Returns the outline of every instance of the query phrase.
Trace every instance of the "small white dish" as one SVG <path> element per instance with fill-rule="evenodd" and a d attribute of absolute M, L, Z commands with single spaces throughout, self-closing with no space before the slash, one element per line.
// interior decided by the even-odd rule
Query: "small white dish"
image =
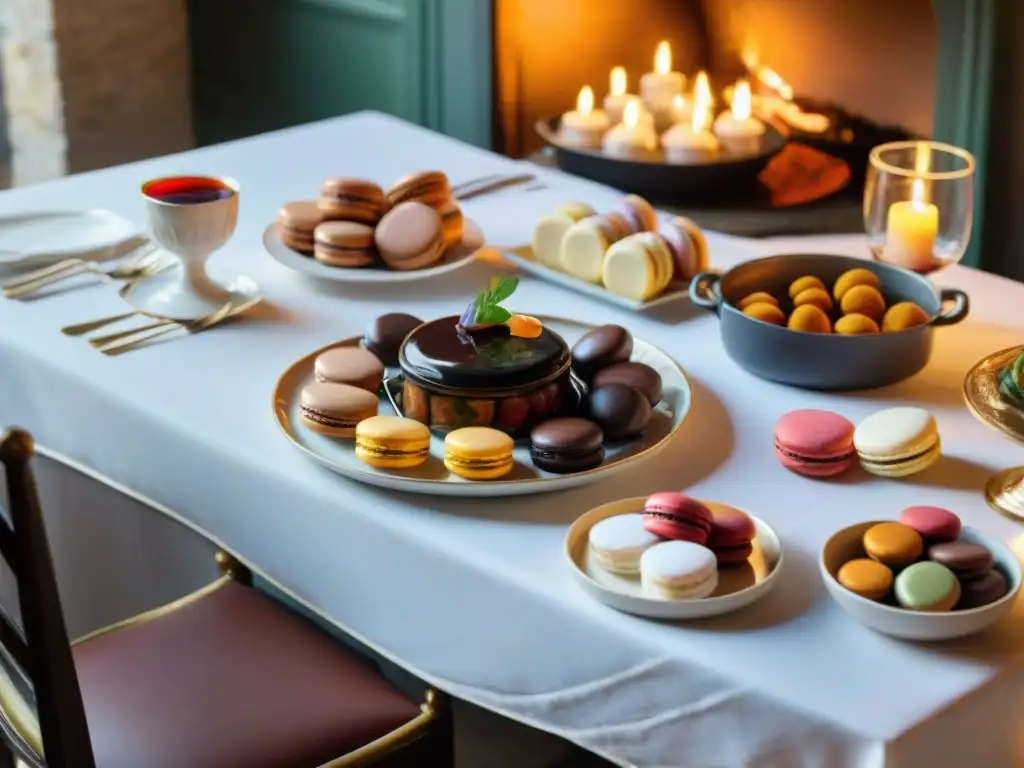
<path fill-rule="evenodd" d="M 863 534 L 869 528 L 881 521 L 868 521 L 841 529 L 831 536 L 823 547 L 819 564 L 823 580 L 830 595 L 852 618 L 874 631 L 900 639 L 920 641 L 937 641 L 961 638 L 980 632 L 993 624 L 1009 612 L 1022 585 L 1022 569 L 1020 561 L 1005 544 L 972 528 L 964 527 L 959 538 L 985 546 L 992 554 L 995 565 L 1001 569 L 1008 580 L 1009 588 L 1007 595 L 988 605 L 966 610 L 932 613 L 909 610 L 864 598 L 843 587 L 836 578 L 839 568 L 848 561 L 865 555 L 862 543 Z"/>
<path fill-rule="evenodd" d="M 179 290 L 181 266 L 176 267 L 132 282 L 121 288 L 121 296 L 136 312 L 156 318 L 182 321 L 197 320 L 208 316 L 222 307 L 226 302 L 241 303 L 257 297 L 259 293 L 257 284 L 250 277 L 240 276 L 223 288 L 223 300 L 211 310 L 203 303 L 198 305 L 192 304 L 189 300 L 190 295 Z"/>
<path fill-rule="evenodd" d="M 101 209 L 82 211 L 48 211 L 13 214 L 0 217 L 0 267 L 33 268 L 43 267 L 67 258 L 82 258 L 100 261 L 114 257 L 125 250 L 128 242 L 142 237 L 138 227 L 130 221 L 112 212 Z"/>
<path fill-rule="evenodd" d="M 316 355 L 334 347 L 357 346 L 361 338 L 352 337 L 318 349 L 292 364 L 278 381 L 273 398 L 274 416 L 284 435 L 310 458 L 331 470 L 354 480 L 382 488 L 430 495 L 476 497 L 500 497 L 542 493 L 582 486 L 608 478 L 648 460 L 679 436 L 679 431 L 690 411 L 693 397 L 690 383 L 679 365 L 663 351 L 639 338 L 634 339 L 632 360 L 648 364 L 662 375 L 664 397 L 656 407 L 650 423 L 638 439 L 607 445 L 605 460 L 599 467 L 584 471 L 559 475 L 537 469 L 532 463 L 528 441 L 517 441 L 513 452 L 515 464 L 511 473 L 503 479 L 484 481 L 465 480 L 449 472 L 443 463 L 444 443 L 440 436 L 432 435 L 429 459 L 423 466 L 402 470 L 379 469 L 366 465 L 356 457 L 353 440 L 336 439 L 319 434 L 304 425 L 300 411 L 301 389 L 312 380 Z M 539 315 L 543 324 L 563 337 L 570 347 L 593 326 L 575 321 Z M 381 388 L 379 413 L 392 415 L 396 411 Z"/>
<path fill-rule="evenodd" d="M 292 270 L 321 279 L 344 283 L 406 283 L 431 278 L 459 269 L 472 263 L 479 245 L 470 246 L 458 244 L 449 249 L 438 264 L 432 267 L 416 270 L 392 270 L 381 267 L 345 268 L 327 266 L 315 260 L 311 254 L 303 254 L 283 244 L 278 237 L 275 224 L 270 224 L 263 233 L 263 243 L 267 252 L 275 261 Z M 480 231 L 476 224 L 467 219 L 464 226 Z"/>
<path fill-rule="evenodd" d="M 589 545 L 589 530 L 601 520 L 618 515 L 642 512 L 646 497 L 636 497 L 612 502 L 588 511 L 573 522 L 566 536 L 565 552 L 572 574 L 579 585 L 594 599 L 616 610 L 648 618 L 675 620 L 694 620 L 723 615 L 743 608 L 761 599 L 771 591 L 783 564 L 783 551 L 778 535 L 765 521 L 751 515 L 757 530 L 752 554 L 745 565 L 719 568 L 718 586 L 710 596 L 702 599 L 674 600 L 658 597 L 644 591 L 639 578 L 614 574 L 601 567 L 592 555 Z M 723 505 L 713 501 L 701 500 L 712 509 Z"/>
<path fill-rule="evenodd" d="M 675 302 L 688 299 L 688 286 L 676 289 L 671 289 L 656 297 L 646 301 L 639 301 L 621 296 L 610 291 L 601 285 L 591 284 L 563 272 L 548 267 L 536 260 L 530 247 L 526 246 L 515 250 L 502 252 L 501 257 L 528 273 L 540 278 L 599 300 L 605 301 L 633 311 L 643 311 Z"/>

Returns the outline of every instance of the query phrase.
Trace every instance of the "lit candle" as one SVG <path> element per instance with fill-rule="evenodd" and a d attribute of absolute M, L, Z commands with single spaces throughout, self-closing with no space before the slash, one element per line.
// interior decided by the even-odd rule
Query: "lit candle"
<path fill-rule="evenodd" d="M 609 126 L 609 120 L 602 110 L 594 110 L 594 91 L 588 86 L 584 86 L 578 94 L 576 110 L 565 113 L 562 117 L 559 132 L 559 140 L 567 145 L 585 148 L 597 148 L 601 146 L 603 137 Z"/>
<path fill-rule="evenodd" d="M 662 136 L 661 141 L 668 162 L 685 164 L 707 162 L 714 159 L 719 149 L 719 141 L 707 128 L 710 107 L 703 101 L 698 101 L 694 106 L 690 123 L 678 123 Z"/>
<path fill-rule="evenodd" d="M 722 145 L 730 153 L 740 155 L 756 154 L 759 150 L 766 130 L 764 124 L 751 114 L 751 93 L 749 81 L 743 80 L 736 84 L 730 110 L 722 113 L 714 122 L 714 131 Z"/>
<path fill-rule="evenodd" d="M 654 71 L 644 74 L 640 82 L 640 95 L 648 109 L 654 114 L 657 121 L 659 114 L 670 114 L 673 100 L 678 95 L 682 95 L 685 84 L 685 78 L 683 74 L 672 70 L 672 60 L 671 47 L 667 41 L 662 41 L 657 48 L 654 60 Z"/>
<path fill-rule="evenodd" d="M 673 101 L 672 108 L 672 112 L 673 124 L 683 123 L 687 124 L 691 122 L 693 114 L 693 105 L 684 95 L 677 95 Z"/>
<path fill-rule="evenodd" d="M 939 218 L 938 209 L 934 204 L 926 201 L 925 180 L 918 178 L 913 181 L 911 189 L 911 200 L 896 202 L 889 207 L 887 218 L 886 238 L 882 256 L 884 261 L 918 272 L 926 272 L 935 265 L 934 246 L 938 231 Z"/>
<path fill-rule="evenodd" d="M 714 98 L 707 73 L 704 71 L 699 71 L 696 77 L 694 89 L 694 102 L 702 102 L 707 105 L 710 113 L 714 105 Z"/>
<path fill-rule="evenodd" d="M 603 103 L 604 110 L 612 124 L 621 123 L 623 111 L 626 105 L 633 96 L 628 93 L 627 73 L 623 67 L 617 66 L 611 70 L 610 79 L 610 91 L 606 96 Z"/>
<path fill-rule="evenodd" d="M 657 135 L 649 121 L 642 118 L 643 112 L 639 100 L 633 99 L 627 103 L 623 113 L 623 121 L 614 127 L 605 135 L 603 145 L 606 155 L 623 159 L 636 159 L 645 157 L 657 147 Z"/>

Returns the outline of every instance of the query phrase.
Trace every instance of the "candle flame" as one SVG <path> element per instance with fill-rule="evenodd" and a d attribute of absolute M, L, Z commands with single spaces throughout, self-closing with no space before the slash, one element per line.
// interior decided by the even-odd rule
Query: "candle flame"
<path fill-rule="evenodd" d="M 707 73 L 703 70 L 698 73 L 696 78 L 694 96 L 695 107 L 698 104 L 703 104 L 709 108 L 713 103 L 713 97 Z"/>
<path fill-rule="evenodd" d="M 780 98 L 786 101 L 791 101 L 793 98 L 793 89 L 779 74 L 770 68 L 765 66 L 759 66 L 754 71 L 756 78 L 762 83 L 777 92 Z"/>
<path fill-rule="evenodd" d="M 627 74 L 624 67 L 618 66 L 611 69 L 610 80 L 610 92 L 614 95 L 622 95 L 626 93 L 627 89 Z"/>
<path fill-rule="evenodd" d="M 709 121 L 710 111 L 709 104 L 703 101 L 697 100 L 694 105 L 691 124 L 693 133 L 700 133 L 705 129 Z"/>
<path fill-rule="evenodd" d="M 577 107 L 576 111 L 583 116 L 588 116 L 593 112 L 594 104 L 594 94 L 591 86 L 584 86 L 579 92 L 577 100 Z"/>
<path fill-rule="evenodd" d="M 672 104 L 672 108 L 674 112 L 683 112 L 686 107 L 686 98 L 681 94 L 676 94 L 673 98 Z"/>
<path fill-rule="evenodd" d="M 732 104 L 732 115 L 735 120 L 740 121 L 746 120 L 750 118 L 752 109 L 752 102 L 750 82 L 744 79 L 737 82 L 734 89 L 734 94 Z"/>
<path fill-rule="evenodd" d="M 917 206 L 918 206 L 926 202 L 926 190 L 924 178 L 917 178 L 913 180 L 911 187 L 911 202 Z"/>
<path fill-rule="evenodd" d="M 628 101 L 624 108 L 622 121 L 626 127 L 632 129 L 638 127 L 640 120 L 640 103 L 638 99 L 633 98 Z"/>
<path fill-rule="evenodd" d="M 759 65 L 759 51 L 756 44 L 752 42 L 748 42 L 741 51 L 740 59 L 749 73 L 755 73 Z"/>
<path fill-rule="evenodd" d="M 672 59 L 671 48 L 669 42 L 662 40 L 659 44 L 656 50 L 654 68 L 656 73 L 664 75 L 672 71 Z"/>

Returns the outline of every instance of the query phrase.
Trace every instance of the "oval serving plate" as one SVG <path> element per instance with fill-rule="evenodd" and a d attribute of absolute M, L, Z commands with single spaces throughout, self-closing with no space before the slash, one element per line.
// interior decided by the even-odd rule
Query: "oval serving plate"
<path fill-rule="evenodd" d="M 609 477 L 650 458 L 676 437 L 691 408 L 692 392 L 690 383 L 679 365 L 663 351 L 640 339 L 635 339 L 632 360 L 648 364 L 661 374 L 664 388 L 663 401 L 655 408 L 651 422 L 640 438 L 628 442 L 607 444 L 605 462 L 595 469 L 564 475 L 556 475 L 536 469 L 530 461 L 528 444 L 518 442 L 514 450 L 515 466 L 506 478 L 490 481 L 469 481 L 452 475 L 443 464 L 443 438 L 432 436 L 429 460 L 422 466 L 407 470 L 383 470 L 369 466 L 356 459 L 353 440 L 340 440 L 318 434 L 304 425 L 298 412 L 301 389 L 313 379 L 314 360 L 318 354 L 333 347 L 358 345 L 360 337 L 352 337 L 316 350 L 291 365 L 278 382 L 273 397 L 274 417 L 286 437 L 312 459 L 330 469 L 354 480 L 389 489 L 433 495 L 479 497 L 494 497 L 534 494 L 583 486 Z M 561 335 L 570 346 L 594 326 L 570 320 L 538 316 L 546 326 Z M 379 413 L 390 414 L 396 412 L 381 388 Z"/>
<path fill-rule="evenodd" d="M 616 610 L 648 618 L 676 620 L 693 620 L 723 615 L 743 608 L 763 598 L 773 588 L 783 564 L 783 551 L 778 535 L 765 521 L 751 515 L 757 530 L 752 554 L 745 565 L 719 569 L 719 585 L 711 596 L 701 599 L 673 600 L 650 595 L 643 591 L 639 578 L 632 578 L 610 573 L 591 560 L 588 540 L 590 529 L 601 520 L 623 514 L 642 512 L 646 496 L 612 502 L 592 509 L 575 520 L 566 536 L 565 551 L 571 570 L 577 582 L 591 597 Z M 726 505 L 702 499 L 712 509 Z"/>
<path fill-rule="evenodd" d="M 458 244 L 452 247 L 435 266 L 417 270 L 392 270 L 381 267 L 347 268 L 327 266 L 315 260 L 311 254 L 305 254 L 284 245 L 278 237 L 275 224 L 271 223 L 263 232 L 263 243 L 267 252 L 275 261 L 292 270 L 321 279 L 344 283 L 404 283 L 426 279 L 450 272 L 470 264 L 478 248 Z M 467 219 L 466 224 L 476 230 L 480 230 L 476 224 Z"/>

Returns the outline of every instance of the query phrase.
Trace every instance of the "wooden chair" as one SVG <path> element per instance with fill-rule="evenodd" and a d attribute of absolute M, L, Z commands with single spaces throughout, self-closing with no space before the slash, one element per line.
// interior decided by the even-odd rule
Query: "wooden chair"
<path fill-rule="evenodd" d="M 177 601 L 89 635 L 69 645 L 42 513 L 31 469 L 33 442 L 26 432 L 0 433 L 0 459 L 7 477 L 10 520 L 0 519 L 0 553 L 16 575 L 23 630 L 5 614 L 0 617 L 0 733 L 11 754 L 0 746 L 0 768 L 13 767 L 15 757 L 30 768 L 335 768 L 368 765 L 453 766 L 451 717 L 439 693 L 429 690 L 421 706 L 402 695 L 365 663 L 314 626 L 250 586 L 251 574 L 229 555 L 218 555 L 222 578 Z"/>

